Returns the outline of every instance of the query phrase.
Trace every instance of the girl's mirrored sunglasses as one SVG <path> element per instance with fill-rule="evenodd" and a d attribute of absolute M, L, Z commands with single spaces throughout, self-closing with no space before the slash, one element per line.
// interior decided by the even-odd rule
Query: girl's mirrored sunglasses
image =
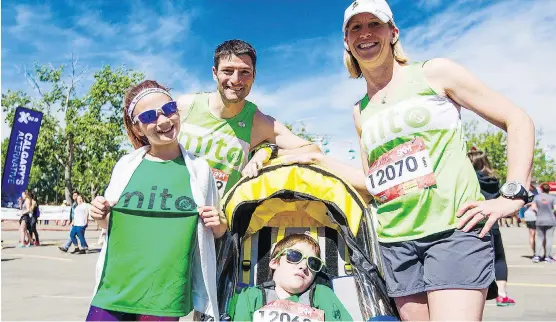
<path fill-rule="evenodd" d="M 166 116 L 166 117 L 170 117 L 178 111 L 177 107 L 177 103 L 175 101 L 171 101 L 166 103 L 159 108 L 147 110 L 135 116 L 132 121 L 135 123 L 140 122 L 144 124 L 154 123 L 158 118 L 160 112 Z"/>
<path fill-rule="evenodd" d="M 289 263 L 296 264 L 300 263 L 303 259 L 307 258 L 307 267 L 311 270 L 317 273 L 321 271 L 324 265 L 323 261 L 319 258 L 314 256 L 304 256 L 304 254 L 298 250 L 289 248 L 286 248 L 275 257 L 278 258 L 285 254 L 286 255 L 286 259 Z"/>

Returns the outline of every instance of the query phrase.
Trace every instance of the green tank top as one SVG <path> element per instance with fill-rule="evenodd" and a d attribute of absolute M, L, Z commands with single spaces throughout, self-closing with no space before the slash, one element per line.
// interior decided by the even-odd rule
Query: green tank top
<path fill-rule="evenodd" d="M 426 82 L 421 63 L 416 63 L 405 67 L 406 82 L 394 93 L 389 93 L 387 103 L 370 103 L 367 94 L 361 101 L 361 137 L 363 148 L 368 157 L 370 168 L 366 181 L 367 188 L 374 198 L 378 221 L 377 234 L 381 242 L 394 242 L 412 240 L 455 228 L 457 224 L 456 211 L 466 201 L 484 200 L 475 172 L 467 156 L 465 137 L 457 104 L 448 97 L 438 95 Z"/>
<path fill-rule="evenodd" d="M 253 118 L 257 108 L 255 104 L 247 101 L 239 114 L 229 119 L 220 119 L 211 114 L 209 110 L 209 93 L 199 93 L 195 97 L 187 115 L 182 120 L 181 128 L 178 139 L 184 148 L 196 156 L 206 159 L 213 171 L 219 193 L 221 197 L 241 178 L 241 171 L 247 163 L 248 155 L 250 148 L 250 142 Z"/>
<path fill-rule="evenodd" d="M 108 310 L 137 314 L 180 317 L 189 314 L 192 310 L 191 257 L 193 253 L 198 219 L 197 206 L 193 199 L 190 184 L 190 174 L 181 155 L 180 157 L 168 162 L 158 162 L 143 160 L 132 176 L 116 205 L 112 209 L 108 230 L 108 238 L 106 258 L 98 290 L 93 299 L 92 305 Z"/>

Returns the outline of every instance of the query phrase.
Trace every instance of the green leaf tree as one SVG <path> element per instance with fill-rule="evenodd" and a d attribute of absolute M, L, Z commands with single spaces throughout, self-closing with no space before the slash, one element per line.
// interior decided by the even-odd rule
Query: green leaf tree
<path fill-rule="evenodd" d="M 467 136 L 467 147 L 468 151 L 473 147 L 486 152 L 499 179 L 505 183 L 507 172 L 507 136 L 506 132 L 492 126 L 483 131 L 478 131 L 478 121 L 464 122 L 464 129 Z M 541 130 L 537 134 L 537 139 L 535 144 L 534 153 L 532 175 L 538 182 L 552 181 L 556 180 L 556 161 L 550 158 L 543 149 L 541 143 L 543 135 Z"/>
<path fill-rule="evenodd" d="M 315 142 L 315 139 L 316 135 L 308 132 L 304 123 L 300 122 L 302 126 L 298 129 L 294 129 L 293 126 L 296 122 L 292 123 L 285 123 L 285 126 L 294 134 L 302 138 L 311 142 Z"/>
<path fill-rule="evenodd" d="M 20 105 L 44 112 L 43 119 L 31 170 L 29 185 L 36 193 L 42 203 L 57 201 L 57 197 L 62 191 L 66 201 L 71 202 L 72 191 L 76 189 L 93 197 L 108 183 L 112 167 L 125 150 L 122 139 L 123 132 L 121 110 L 121 106 L 126 89 L 143 79 L 144 75 L 123 67 L 114 69 L 107 65 L 93 75 L 93 82 L 88 91 L 82 91 L 82 79 L 88 75 L 88 68 L 77 71 L 77 59 L 73 58 L 66 74 L 66 66 L 54 67 L 50 65 L 35 65 L 31 72 L 25 71 L 25 78 L 37 95 L 33 98 L 24 92 L 8 90 L 2 94 L 2 106 L 8 124 L 12 126 L 15 109 Z M 2 149 L 7 148 L 7 139 L 2 144 Z M 4 165 L 5 152 L 1 158 Z"/>

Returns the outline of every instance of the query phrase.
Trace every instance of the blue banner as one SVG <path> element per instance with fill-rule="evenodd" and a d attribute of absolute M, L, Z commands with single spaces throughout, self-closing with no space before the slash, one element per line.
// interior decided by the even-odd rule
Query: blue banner
<path fill-rule="evenodd" d="M 9 145 L 5 161 L 4 169 L 2 177 L 1 206 L 9 208 L 18 208 L 18 200 L 21 196 L 22 192 L 27 189 L 28 181 L 35 147 L 38 137 L 43 114 L 44 113 L 22 107 L 18 107 L 15 112 L 13 126 L 11 132 Z"/>

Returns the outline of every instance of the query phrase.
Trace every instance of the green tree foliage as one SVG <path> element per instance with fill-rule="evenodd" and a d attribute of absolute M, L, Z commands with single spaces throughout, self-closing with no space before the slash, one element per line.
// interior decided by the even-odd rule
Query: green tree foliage
<path fill-rule="evenodd" d="M 293 123 L 285 123 L 285 126 L 294 134 L 302 138 L 311 142 L 315 142 L 315 135 L 310 133 L 306 130 L 306 127 L 303 122 L 301 122 L 302 126 L 299 130 L 296 130 L 292 127 L 295 122 Z"/>
<path fill-rule="evenodd" d="M 465 132 L 467 136 L 467 149 L 469 150 L 473 147 L 486 152 L 499 179 L 503 182 L 506 180 L 507 170 L 507 137 L 506 132 L 490 126 L 483 132 L 478 131 L 478 122 L 472 121 L 464 124 Z M 532 176 L 539 182 L 553 181 L 556 180 L 556 161 L 547 156 L 541 145 L 542 136 L 542 132 L 538 132 L 534 152 Z"/>
<path fill-rule="evenodd" d="M 69 71 L 65 72 L 67 66 L 54 67 L 50 65 L 35 65 L 32 72 L 26 72 L 25 76 L 31 87 L 37 93 L 36 97 L 31 97 L 26 92 L 8 90 L 2 94 L 2 106 L 7 123 L 12 126 L 15 109 L 20 105 L 43 112 L 43 119 L 31 169 L 29 187 L 35 191 L 40 203 L 56 202 L 62 193 L 65 199 L 70 203 L 72 190 L 79 190 L 82 194 L 91 198 L 101 191 L 108 183 L 114 164 L 125 151 L 122 121 L 122 103 L 125 92 L 129 87 L 143 79 L 143 74 L 121 67 L 116 69 L 106 66 L 93 74 L 93 82 L 88 91 L 78 91 L 81 80 L 88 75 L 86 68 L 77 74 L 76 61 L 72 59 Z M 3 140 L 2 145 L 2 164 L 4 164 L 8 140 Z"/>

